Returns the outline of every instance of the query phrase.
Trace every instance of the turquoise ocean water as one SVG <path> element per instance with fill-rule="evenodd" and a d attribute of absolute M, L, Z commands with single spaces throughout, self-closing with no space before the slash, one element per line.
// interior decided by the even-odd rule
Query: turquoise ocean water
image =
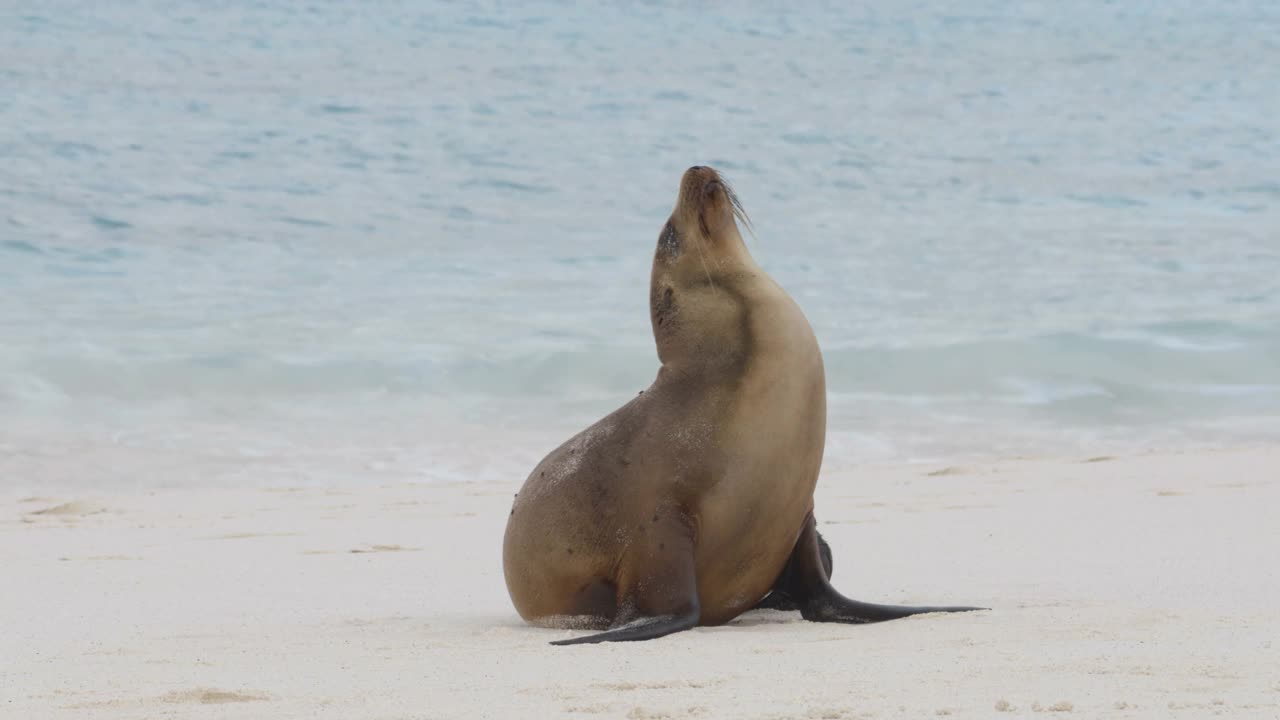
<path fill-rule="evenodd" d="M 0 456 L 29 472 L 23 453 L 100 456 L 117 448 L 287 461 L 303 476 L 341 445 L 357 469 L 455 467 L 454 477 L 512 472 L 649 384 L 656 368 L 646 309 L 650 255 L 686 166 L 710 163 L 730 177 L 755 222 L 752 253 L 803 305 L 826 353 L 831 414 L 830 462 L 1254 442 L 1280 439 L 1280 6 L 1273 2 L 1048 2 L 774 3 L 290 3 L 268 0 L 207 4 L 139 0 L 119 3 L 11 2 L 0 6 Z"/>

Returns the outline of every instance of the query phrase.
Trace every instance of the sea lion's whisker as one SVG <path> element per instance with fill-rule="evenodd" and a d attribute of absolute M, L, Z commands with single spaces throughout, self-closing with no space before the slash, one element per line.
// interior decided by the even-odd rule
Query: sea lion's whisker
<path fill-rule="evenodd" d="M 721 178 L 719 181 L 730 204 L 731 210 L 734 217 L 743 224 L 751 236 L 756 239 L 754 228 L 752 222 L 740 200 L 728 182 Z"/>
<path fill-rule="evenodd" d="M 697 240 L 694 244 L 696 246 L 700 263 L 706 275 L 708 283 L 714 291 L 718 290 L 706 263 L 701 240 Z"/>

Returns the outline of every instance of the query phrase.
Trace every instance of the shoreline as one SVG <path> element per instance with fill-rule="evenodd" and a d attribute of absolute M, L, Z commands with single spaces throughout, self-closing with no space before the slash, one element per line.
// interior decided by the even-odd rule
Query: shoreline
<path fill-rule="evenodd" d="M 0 595 L 0 616 L 18 619 L 0 654 L 0 705 L 16 717 L 115 717 L 398 718 L 549 716 L 618 717 L 981 717 L 1041 711 L 1115 717 L 1269 716 L 1280 711 L 1280 683 L 1275 682 L 1280 577 L 1269 557 L 1280 542 L 1273 511 L 1280 499 L 1280 445 L 1230 450 L 944 464 L 885 464 L 823 473 L 816 499 L 819 522 L 835 553 L 834 584 L 852 598 L 881 602 L 982 604 L 992 611 L 912 618 L 867 627 L 805 623 L 795 614 L 758 610 L 721 627 L 702 628 L 646 643 L 554 648 L 546 643 L 571 633 L 524 626 L 509 604 L 501 571 L 501 537 L 516 479 L 502 482 L 289 484 L 257 488 L 169 488 L 88 492 L 70 488 L 3 500 L 0 552 L 17 591 Z"/>
<path fill-rule="evenodd" d="M 420 412 L 413 414 L 334 416 L 287 415 L 204 417 L 142 413 L 137 416 L 33 416 L 0 420 L 0 495 L 39 495 L 51 487 L 87 492 L 181 488 L 305 486 L 314 487 L 465 482 L 520 483 L 546 454 L 606 414 L 543 426 L 494 426 L 461 417 L 450 423 Z M 1272 447 L 1280 436 L 1280 415 L 1182 427 L 1106 428 L 1090 436 L 1066 427 L 1053 432 L 970 425 L 963 433 L 949 435 L 950 428 L 929 429 L 920 417 L 908 424 L 885 420 L 890 429 L 877 434 L 861 429 L 875 423 L 829 424 L 822 473 L 835 476 L 901 466 L 989 464 L 1028 459 L 1062 460 L 1262 449 Z"/>

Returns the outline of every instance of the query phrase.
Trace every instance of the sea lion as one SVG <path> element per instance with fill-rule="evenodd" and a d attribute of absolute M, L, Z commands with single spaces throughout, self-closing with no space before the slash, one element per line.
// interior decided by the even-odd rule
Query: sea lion
<path fill-rule="evenodd" d="M 538 626 L 605 631 L 552 644 L 651 639 L 699 625 L 723 624 L 758 605 L 798 608 L 806 620 L 852 623 L 876 622 L 921 613 L 972 610 L 966 607 L 906 607 L 866 604 L 843 597 L 828 583 L 830 554 L 823 558 L 813 516 L 814 493 L 825 444 L 826 398 L 823 361 L 814 333 L 799 306 L 752 260 L 736 222 L 750 223 L 734 191 L 712 167 L 694 166 L 683 174 L 674 210 L 659 234 L 651 272 L 650 311 L 660 368 L 653 384 L 630 402 L 555 449 L 535 467 L 514 501 L 504 537 L 503 570 L 512 602 L 523 619 Z"/>

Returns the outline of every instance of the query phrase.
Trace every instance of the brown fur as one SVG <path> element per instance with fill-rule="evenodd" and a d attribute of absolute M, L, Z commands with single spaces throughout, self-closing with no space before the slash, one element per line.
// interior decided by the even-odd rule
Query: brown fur
<path fill-rule="evenodd" d="M 513 603 L 522 617 L 535 624 L 577 628 L 617 626 L 639 618 L 682 612 L 692 603 L 701 624 L 722 624 L 755 605 L 778 579 L 810 512 L 825 438 L 825 383 L 821 356 L 812 331 L 798 305 L 751 260 L 736 223 L 748 224 L 746 213 L 729 185 L 712 168 L 694 167 L 684 173 L 674 211 L 659 235 L 651 276 L 651 322 L 661 366 L 651 388 L 550 453 L 533 471 L 515 500 L 504 540 L 504 573 Z"/>

